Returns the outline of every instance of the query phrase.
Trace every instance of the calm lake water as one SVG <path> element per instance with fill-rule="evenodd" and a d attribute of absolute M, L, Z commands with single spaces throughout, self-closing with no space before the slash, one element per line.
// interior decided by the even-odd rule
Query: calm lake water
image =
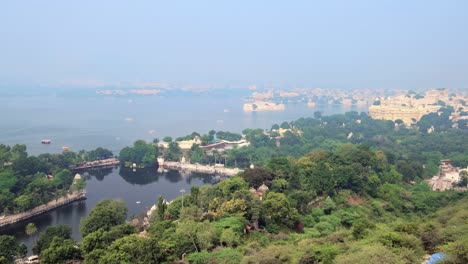
<path fill-rule="evenodd" d="M 27 144 L 29 154 L 35 155 L 47 152 L 60 152 L 63 145 L 67 146 L 73 151 L 84 149 L 90 150 L 99 147 L 105 147 L 117 154 L 121 148 L 130 145 L 137 139 L 144 139 L 148 141 L 166 136 L 177 137 L 187 135 L 194 131 L 206 134 L 209 130 L 239 132 L 246 128 L 258 128 L 269 129 L 273 124 L 295 120 L 301 117 L 311 117 L 315 111 L 321 111 L 323 115 L 328 115 L 350 111 L 367 112 L 367 108 L 345 108 L 338 106 L 318 106 L 310 109 L 304 104 L 288 104 L 285 111 L 273 112 L 245 113 L 241 110 L 244 102 L 242 96 L 196 96 L 184 97 L 180 96 L 166 97 L 160 96 L 138 97 L 114 97 L 92 96 L 74 97 L 52 96 L 28 96 L 24 97 L 0 97 L 0 145 Z M 39 231 L 43 231 L 49 226 L 59 224 L 71 225 L 74 239 L 80 239 L 79 230 L 80 219 L 88 214 L 97 202 L 105 198 L 121 199 L 128 204 L 129 216 L 140 213 L 155 203 L 160 194 L 167 200 L 171 200 L 180 195 L 180 189 L 190 190 L 193 185 L 212 184 L 212 177 L 207 175 L 193 175 L 183 176 L 176 171 L 160 174 L 156 172 L 150 173 L 130 173 L 116 169 L 91 173 L 87 180 L 87 201 L 64 207 L 30 220 L 38 226 Z M 20 224 L 0 233 L 13 234 L 29 247 L 35 238 L 28 238 L 24 233 L 24 224 Z M 42 139 L 51 139 L 52 143 L 48 145 L 39 144 Z"/>
<path fill-rule="evenodd" d="M 138 139 L 144 139 L 149 141 L 155 138 L 161 139 L 165 136 L 180 137 L 194 132 L 207 133 L 209 130 L 239 132 L 246 128 L 270 128 L 273 124 L 297 119 L 301 117 L 311 117 L 315 111 L 320 111 L 325 115 L 340 113 L 353 110 L 367 112 L 367 108 L 356 108 L 326 105 L 308 108 L 306 104 L 288 104 L 285 111 L 271 112 L 245 113 L 242 108 L 244 102 L 241 96 L 219 96 L 215 97 L 197 96 L 186 97 L 178 96 L 168 97 L 154 96 L 129 98 L 131 97 L 57 97 L 51 96 L 43 97 L 31 96 L 29 97 L 0 97 L 0 144 L 14 145 L 18 143 L 27 144 L 29 154 L 38 154 L 46 152 L 60 152 L 63 145 L 67 146 L 73 151 L 102 147 L 109 148 L 117 154 L 120 149 L 131 144 Z M 41 139 L 52 139 L 52 145 L 40 145 Z"/>
<path fill-rule="evenodd" d="M 129 218 L 134 215 L 138 215 L 152 207 L 156 203 L 159 195 L 163 196 L 166 200 L 170 201 L 180 195 L 180 190 L 185 189 L 188 193 L 192 186 L 212 185 L 213 181 L 213 177 L 205 174 L 197 174 L 183 175 L 177 171 L 170 171 L 163 173 L 158 173 L 156 169 L 150 170 L 134 172 L 128 169 L 112 168 L 108 169 L 89 171 L 89 174 L 84 173 L 87 184 L 87 200 L 62 207 L 42 215 L 32 218 L 26 222 L 11 226 L 1 231 L 0 234 L 6 234 L 13 235 L 26 244 L 30 248 L 38 235 L 29 238 L 24 232 L 26 224 L 30 222 L 36 224 L 40 233 L 50 226 L 60 224 L 68 224 L 72 229 L 72 235 L 76 240 L 80 240 L 79 226 L 81 218 L 87 216 L 94 206 L 101 200 L 105 198 L 118 199 L 124 201 L 127 205 Z"/>

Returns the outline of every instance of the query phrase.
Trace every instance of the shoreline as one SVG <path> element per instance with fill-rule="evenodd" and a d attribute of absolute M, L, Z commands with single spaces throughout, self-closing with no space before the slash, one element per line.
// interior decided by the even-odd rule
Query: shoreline
<path fill-rule="evenodd" d="M 4 228 L 8 226 L 22 222 L 31 218 L 51 211 L 63 206 L 79 201 L 87 199 L 85 193 L 86 192 L 74 192 L 72 194 L 60 197 L 58 199 L 50 201 L 48 203 L 40 205 L 34 208 L 20 213 L 2 216 L 0 220 L 0 229 Z"/>
<path fill-rule="evenodd" d="M 115 166 L 119 164 L 119 160 L 114 157 L 106 159 L 91 161 L 74 164 L 70 166 L 69 167 L 70 170 L 82 170 L 87 169 L 102 168 Z"/>
<path fill-rule="evenodd" d="M 225 176 L 234 176 L 239 173 L 244 171 L 242 169 L 236 168 L 227 168 L 223 166 L 213 166 L 197 164 L 186 163 L 170 161 L 162 161 L 158 160 L 158 166 L 165 169 L 178 170 L 184 172 L 184 171 L 191 172 L 195 172 Z"/>

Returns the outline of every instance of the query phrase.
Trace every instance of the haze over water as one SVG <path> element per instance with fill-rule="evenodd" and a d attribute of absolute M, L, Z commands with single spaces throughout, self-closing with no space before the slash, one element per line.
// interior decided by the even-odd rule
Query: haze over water
<path fill-rule="evenodd" d="M 33 96 L 0 97 L 0 112 L 5 114 L 0 115 L 0 144 L 27 144 L 29 154 L 38 154 L 46 152 L 62 152 L 62 146 L 68 146 L 73 152 L 83 149 L 90 150 L 99 147 L 104 147 L 111 150 L 116 154 L 124 147 L 132 144 L 135 140 L 142 139 L 150 141 L 154 138 L 161 139 L 165 136 L 180 137 L 194 132 L 207 133 L 209 130 L 239 132 L 246 128 L 256 128 L 269 129 L 273 124 L 297 119 L 301 117 L 311 117 L 315 111 L 320 111 L 326 115 L 354 110 L 367 112 L 367 108 L 357 108 L 334 106 L 319 106 L 310 109 L 304 104 L 288 104 L 285 111 L 247 113 L 242 110 L 243 96 L 196 96 L 184 97 L 180 96 L 114 97 L 93 96 L 89 97 Z M 51 139 L 53 144 L 47 145 L 39 144 L 42 139 Z"/>

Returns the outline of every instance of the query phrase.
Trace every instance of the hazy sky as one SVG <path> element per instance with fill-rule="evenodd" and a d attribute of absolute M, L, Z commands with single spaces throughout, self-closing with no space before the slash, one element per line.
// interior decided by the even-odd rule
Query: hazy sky
<path fill-rule="evenodd" d="M 0 85 L 51 84 L 92 84 L 152 82 L 238 84 L 281 84 L 293 86 L 332 87 L 376 87 L 427 88 L 433 87 L 468 88 L 468 1 L 390 0 L 344 1 L 254 1 L 174 1 L 102 1 L 53 1 L 32 1 L 1 1 L 0 9 Z"/>

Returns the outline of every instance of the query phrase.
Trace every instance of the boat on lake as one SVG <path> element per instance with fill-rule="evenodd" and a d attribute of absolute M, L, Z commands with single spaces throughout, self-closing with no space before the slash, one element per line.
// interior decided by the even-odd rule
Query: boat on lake
<path fill-rule="evenodd" d="M 41 142 L 41 144 L 50 144 L 51 142 L 51 140 L 49 139 L 43 139 Z"/>

